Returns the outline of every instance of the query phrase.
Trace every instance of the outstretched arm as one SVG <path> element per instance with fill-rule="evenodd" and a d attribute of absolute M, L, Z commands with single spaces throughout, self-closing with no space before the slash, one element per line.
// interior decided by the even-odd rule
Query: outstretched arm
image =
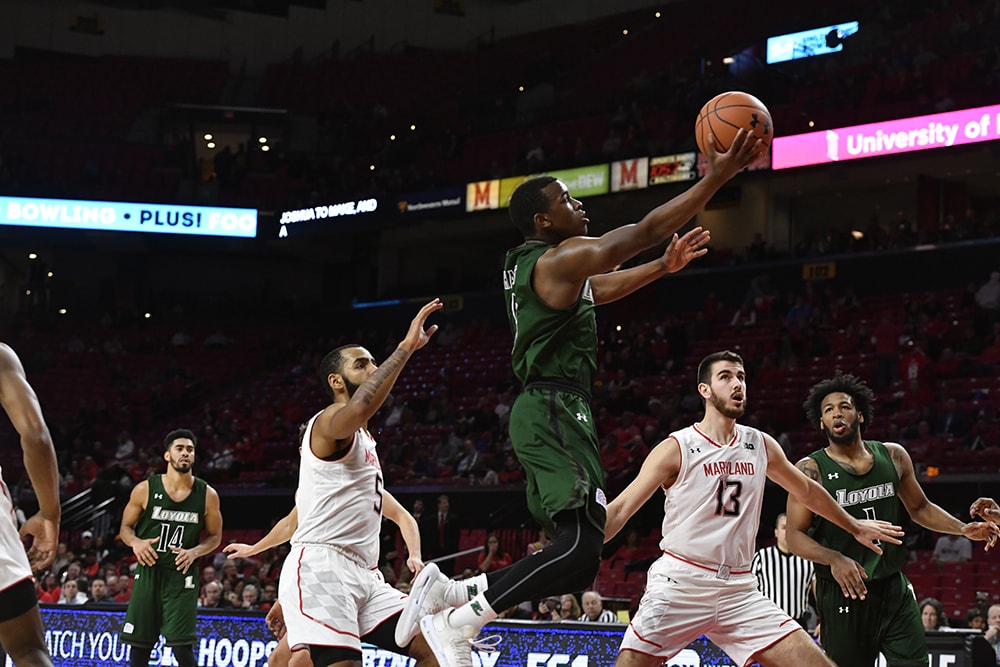
<path fill-rule="evenodd" d="M 900 479 L 898 494 L 913 521 L 925 528 L 936 532 L 961 535 L 976 541 L 986 541 L 985 550 L 994 546 L 1000 533 L 1000 529 L 992 521 L 964 523 L 927 498 L 916 478 L 910 454 L 898 443 L 884 443 L 889 452 Z"/>
<path fill-rule="evenodd" d="M 643 464 L 636 478 L 608 505 L 604 541 L 608 542 L 616 535 L 631 517 L 652 495 L 659 488 L 668 488 L 676 481 L 681 461 L 678 442 L 675 438 L 669 437 L 652 449 Z"/>
<path fill-rule="evenodd" d="M 229 554 L 228 559 L 249 558 L 257 554 L 284 543 L 290 540 L 297 526 L 297 505 L 286 516 L 279 520 L 265 536 L 252 545 L 240 543 L 231 543 L 224 547 L 223 552 Z"/>
<path fill-rule="evenodd" d="M 46 424 L 35 392 L 27 381 L 24 369 L 18 357 L 9 346 L 0 343 L 0 402 L 20 436 L 24 465 L 39 504 L 39 511 L 25 523 L 20 532 L 21 536 L 32 535 L 32 544 L 28 551 L 29 562 L 33 570 L 43 569 L 54 559 L 61 515 L 57 459 L 49 430 Z"/>
<path fill-rule="evenodd" d="M 534 267 L 533 286 L 543 301 L 554 308 L 565 308 L 576 301 L 585 280 L 610 271 L 643 251 L 668 240 L 700 211 L 723 185 L 754 160 L 764 145 L 742 129 L 737 134 L 729 150 L 724 153 L 717 153 L 711 140 L 708 154 L 709 170 L 707 175 L 684 192 L 647 213 L 640 222 L 620 226 L 598 237 L 577 236 L 566 239 L 540 257 Z"/>
<path fill-rule="evenodd" d="M 995 522 L 1000 522 L 1000 505 L 992 498 L 981 497 L 974 502 L 970 508 L 970 517 L 974 517 L 978 516 L 984 520 Z"/>
<path fill-rule="evenodd" d="M 835 524 L 850 534 L 861 544 L 879 554 L 883 552 L 875 541 L 884 541 L 894 544 L 901 544 L 900 538 L 903 534 L 901 528 L 884 521 L 876 520 L 858 520 L 847 513 L 819 483 L 791 465 L 780 446 L 771 436 L 764 434 L 768 457 L 767 476 L 797 498 L 804 506 Z"/>
<path fill-rule="evenodd" d="M 664 253 L 659 259 L 631 268 L 593 276 L 590 281 L 595 304 L 599 305 L 615 301 L 632 293 L 666 274 L 677 272 L 694 259 L 707 253 L 706 246 L 710 240 L 710 232 L 700 227 L 696 227 L 681 237 L 674 235 Z"/>
<path fill-rule="evenodd" d="M 439 327 L 435 324 L 424 328 L 428 316 L 443 307 L 442 302 L 436 298 L 422 307 L 411 323 L 407 333 L 396 349 L 357 389 L 347 404 L 336 404 L 329 406 L 316 418 L 310 443 L 303 443 L 303 446 L 311 446 L 314 453 L 321 458 L 327 458 L 349 447 L 353 441 L 353 436 L 374 414 L 381 407 L 411 354 L 424 347 Z"/>

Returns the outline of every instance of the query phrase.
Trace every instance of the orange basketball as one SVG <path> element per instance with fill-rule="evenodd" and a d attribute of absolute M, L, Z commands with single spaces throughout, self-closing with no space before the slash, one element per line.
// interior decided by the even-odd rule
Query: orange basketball
<path fill-rule="evenodd" d="M 765 149 L 770 145 L 773 135 L 772 119 L 768 109 L 758 98 L 741 91 L 729 91 L 715 96 L 704 105 L 697 116 L 695 127 L 696 142 L 700 151 L 705 154 L 709 132 L 714 135 L 716 151 L 727 152 L 740 128 L 744 128 L 763 141 Z"/>

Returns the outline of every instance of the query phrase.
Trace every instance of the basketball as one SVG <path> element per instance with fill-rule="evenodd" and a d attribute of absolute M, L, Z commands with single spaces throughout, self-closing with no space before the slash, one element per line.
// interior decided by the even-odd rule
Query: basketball
<path fill-rule="evenodd" d="M 707 153 L 706 149 L 709 132 L 714 135 L 715 147 L 718 152 L 724 152 L 728 150 L 740 128 L 744 128 L 763 141 L 765 148 L 769 147 L 773 134 L 772 120 L 768 108 L 757 98 L 742 91 L 731 91 L 719 94 L 707 102 L 698 113 L 695 126 L 695 135 L 698 148 L 703 153 Z"/>

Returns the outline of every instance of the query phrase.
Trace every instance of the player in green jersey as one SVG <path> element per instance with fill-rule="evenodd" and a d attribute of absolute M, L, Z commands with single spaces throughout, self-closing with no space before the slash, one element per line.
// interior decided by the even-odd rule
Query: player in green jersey
<path fill-rule="evenodd" d="M 816 592 L 823 648 L 839 666 L 866 667 L 875 664 L 881 651 L 890 667 L 927 667 L 928 657 L 924 631 L 913 590 L 901 569 L 905 561 L 904 547 L 884 543 L 881 555 L 856 544 L 851 536 L 812 512 L 790 495 L 787 505 L 787 542 L 793 552 L 816 563 Z M 993 545 L 1000 531 L 993 522 L 963 523 L 927 498 L 915 476 L 912 460 L 902 445 L 862 439 L 862 430 L 872 424 L 874 395 L 868 385 L 851 374 L 838 374 L 813 386 L 804 405 L 809 423 L 818 425 L 828 439 L 827 447 L 811 454 L 796 464 L 806 475 L 822 484 L 847 512 L 860 519 L 880 519 L 899 524 L 900 502 L 914 522 L 932 531 L 960 535 Z"/>
<path fill-rule="evenodd" d="M 710 233 L 698 227 L 680 237 L 675 233 L 703 208 L 715 192 L 761 153 L 764 146 L 741 129 L 727 153 L 709 149 L 707 175 L 687 191 L 647 213 L 639 223 L 622 225 L 598 237 L 587 236 L 589 219 L 580 200 L 573 197 L 564 181 L 550 176 L 531 177 L 516 188 L 510 197 L 510 216 L 525 242 L 507 252 L 502 276 L 507 313 L 514 340 L 511 363 L 523 389 L 511 408 L 509 429 L 513 447 L 526 472 L 528 508 L 553 540 L 552 545 L 506 568 L 488 574 L 486 589 L 464 606 L 425 617 L 420 624 L 442 667 L 470 667 L 471 655 L 462 640 L 497 617 L 498 612 L 527 600 L 589 588 L 599 567 L 607 503 L 596 432 L 589 399 L 598 343 L 594 307 L 616 301 L 704 254 Z M 669 240 L 667 251 L 656 260 L 623 270 L 615 269 L 645 251 Z M 429 578 L 430 565 L 411 591 L 412 604 L 425 606 L 424 584 Z"/>
<path fill-rule="evenodd" d="M 135 487 L 123 512 L 120 534 L 123 543 L 132 549 L 138 561 L 122 634 L 131 647 L 130 665 L 134 667 L 147 666 L 152 649 L 162 633 L 180 667 L 195 667 L 194 645 L 199 587 L 198 558 L 213 553 L 221 542 L 222 524 L 219 497 L 216 491 L 192 473 L 196 439 L 191 430 L 179 429 L 168 434 L 164 440 L 167 469 L 165 474 L 154 474 Z"/>

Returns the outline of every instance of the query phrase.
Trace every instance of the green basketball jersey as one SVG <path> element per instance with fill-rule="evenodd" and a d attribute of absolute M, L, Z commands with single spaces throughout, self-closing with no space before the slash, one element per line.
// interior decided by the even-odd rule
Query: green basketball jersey
<path fill-rule="evenodd" d="M 187 549 L 197 546 L 200 542 L 200 535 L 204 527 L 205 505 L 207 485 L 205 481 L 196 477 L 190 494 L 180 502 L 173 501 L 163 488 L 163 475 L 155 474 L 148 477 L 149 493 L 146 507 L 135 528 L 136 535 L 141 539 L 161 538 L 151 546 L 159 552 L 156 567 L 167 568 L 174 572 L 176 567 L 171 547 Z"/>
<path fill-rule="evenodd" d="M 595 311 L 589 280 L 584 285 L 577 303 L 567 309 L 554 309 L 545 304 L 532 289 L 532 274 L 537 259 L 553 246 L 545 243 L 528 242 L 508 251 L 505 259 L 503 281 L 507 314 L 514 339 L 512 362 L 515 375 L 525 385 L 538 380 L 564 380 L 580 385 L 589 393 L 596 368 L 597 340 Z"/>
<path fill-rule="evenodd" d="M 897 493 L 899 478 L 888 451 L 881 442 L 865 440 L 864 443 L 873 454 L 874 462 L 871 470 L 861 475 L 851 474 L 832 459 L 823 449 L 808 455 L 818 463 L 821 483 L 844 510 L 857 519 L 878 519 L 899 525 L 900 503 Z M 822 545 L 843 554 L 862 564 L 871 582 L 899 572 L 906 558 L 904 546 L 885 543 L 880 544 L 883 551 L 881 556 L 861 545 L 848 533 L 831 522 L 817 515 L 812 522 L 812 537 Z M 833 579 L 829 566 L 815 564 L 816 576 Z"/>

